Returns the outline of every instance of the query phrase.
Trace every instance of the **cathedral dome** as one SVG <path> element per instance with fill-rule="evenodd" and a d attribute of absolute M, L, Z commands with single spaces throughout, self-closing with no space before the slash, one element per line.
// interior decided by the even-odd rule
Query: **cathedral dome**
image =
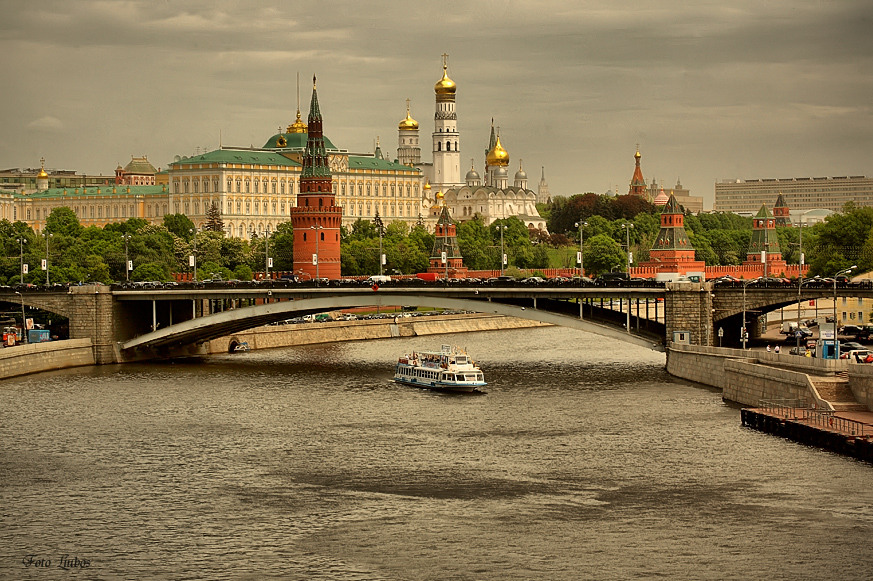
<path fill-rule="evenodd" d="M 494 177 L 497 179 L 507 179 L 508 177 L 508 172 L 505 167 L 498 167 L 498 168 L 494 173 Z"/>
<path fill-rule="evenodd" d="M 669 200 L 669 195 L 668 197 L 663 188 L 661 188 L 659 193 L 654 200 L 654 205 L 659 206 L 665 206 Z"/>
<path fill-rule="evenodd" d="M 475 169 L 471 168 L 467 173 L 465 177 L 465 181 L 469 183 L 469 182 L 474 181 L 479 181 L 481 178 L 477 171 Z"/>
<path fill-rule="evenodd" d="M 519 160 L 519 170 L 516 172 L 514 180 L 518 181 L 525 181 L 528 179 L 526 173 L 523 169 L 521 164 L 521 160 Z"/>
<path fill-rule="evenodd" d="M 409 131 L 418 130 L 419 126 L 418 122 L 411 117 L 409 108 L 407 106 L 407 113 L 406 118 L 400 121 L 398 125 L 398 129 L 402 131 Z"/>
<path fill-rule="evenodd" d="M 37 178 L 48 178 L 48 175 L 44 168 L 45 167 L 41 168 L 37 176 Z"/>
<path fill-rule="evenodd" d="M 456 83 L 450 79 L 447 74 L 447 66 L 444 64 L 444 73 L 442 79 L 435 84 L 434 90 L 437 95 L 454 95 L 456 92 Z"/>
<path fill-rule="evenodd" d="M 503 147 L 500 142 L 500 138 L 498 134 L 494 148 L 486 154 L 486 163 L 490 166 L 508 166 L 509 162 L 509 154 Z"/>

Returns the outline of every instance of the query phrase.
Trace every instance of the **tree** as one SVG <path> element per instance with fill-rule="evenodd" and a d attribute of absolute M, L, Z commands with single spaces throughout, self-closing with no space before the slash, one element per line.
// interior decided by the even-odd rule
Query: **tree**
<path fill-rule="evenodd" d="M 217 203 L 214 200 L 207 209 L 206 212 L 207 221 L 205 227 L 206 230 L 216 232 L 224 232 L 224 224 L 221 215 L 220 209 Z"/>
<path fill-rule="evenodd" d="M 293 271 L 293 257 L 294 235 L 292 223 L 288 221 L 277 225 L 276 232 L 272 235 L 271 242 L 271 254 L 274 258 L 274 269 L 278 271 Z"/>
<path fill-rule="evenodd" d="M 60 234 L 74 237 L 79 236 L 83 228 L 73 210 L 68 207 L 59 207 L 52 210 L 46 221 L 46 231 L 53 234 Z"/>
<path fill-rule="evenodd" d="M 626 256 L 616 241 L 610 237 L 599 233 L 590 239 L 586 239 L 584 258 L 584 264 L 586 272 L 594 274 L 600 274 L 605 272 L 609 272 L 616 268 L 623 266 L 626 260 Z"/>
<path fill-rule="evenodd" d="M 191 240 L 195 226 L 194 224 L 186 215 L 177 213 L 178 214 L 168 214 L 163 217 L 163 226 L 171 233 L 184 240 Z"/>
<path fill-rule="evenodd" d="M 151 262 L 138 265 L 133 271 L 130 276 L 131 280 L 136 281 L 167 281 L 171 278 L 165 264 Z"/>

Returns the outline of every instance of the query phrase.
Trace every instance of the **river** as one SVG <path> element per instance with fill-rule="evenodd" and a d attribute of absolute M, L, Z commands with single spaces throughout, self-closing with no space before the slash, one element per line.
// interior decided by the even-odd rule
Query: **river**
<path fill-rule="evenodd" d="M 198 360 L 76 369 L 5 380 L 0 386 L 0 579 L 558 580 L 603 579 L 869 579 L 873 566 L 873 466 L 742 428 L 738 408 L 723 403 L 718 391 L 674 379 L 664 372 L 664 355 L 566 328 L 529 329 L 324 345 L 241 353 Z M 398 386 L 389 381 L 397 356 L 406 350 L 437 348 L 442 341 L 462 346 L 481 364 L 489 384 L 486 395 L 448 395 Z"/>

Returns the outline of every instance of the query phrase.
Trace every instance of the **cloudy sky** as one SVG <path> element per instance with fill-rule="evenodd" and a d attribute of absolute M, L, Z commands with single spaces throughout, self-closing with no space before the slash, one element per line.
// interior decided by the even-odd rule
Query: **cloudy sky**
<path fill-rule="evenodd" d="M 628 188 L 637 142 L 645 178 L 673 186 L 678 178 L 711 208 L 715 182 L 720 179 L 873 174 L 873 2 L 866 0 L 482 0 L 444 0 L 437 2 L 338 1 L 106 0 L 0 0 L 0 168 L 35 167 L 44 155 L 47 167 L 108 174 L 135 155 L 145 155 L 163 168 L 174 157 L 224 145 L 261 146 L 279 127 L 293 122 L 296 106 L 296 74 L 300 74 L 303 115 L 307 114 L 312 74 L 316 74 L 326 134 L 339 146 L 354 152 L 372 151 L 378 135 L 385 153 L 396 156 L 397 123 L 405 117 L 405 99 L 411 99 L 413 117 L 420 122 L 424 158 L 429 161 L 434 103 L 433 85 L 441 76 L 441 53 L 449 53 L 449 76 L 458 84 L 457 107 L 463 163 L 481 169 L 492 116 L 511 157 L 511 175 L 521 158 L 535 188 L 543 165 L 553 195 Z"/>

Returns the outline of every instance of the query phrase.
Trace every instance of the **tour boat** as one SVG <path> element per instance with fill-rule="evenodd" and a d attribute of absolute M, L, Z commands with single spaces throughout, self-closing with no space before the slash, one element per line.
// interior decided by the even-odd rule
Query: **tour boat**
<path fill-rule="evenodd" d="M 483 373 L 465 352 L 449 345 L 442 345 L 441 351 L 426 351 L 416 352 L 400 357 L 395 368 L 394 381 L 406 385 L 430 389 L 458 392 L 473 392 L 478 388 L 486 385 Z"/>

